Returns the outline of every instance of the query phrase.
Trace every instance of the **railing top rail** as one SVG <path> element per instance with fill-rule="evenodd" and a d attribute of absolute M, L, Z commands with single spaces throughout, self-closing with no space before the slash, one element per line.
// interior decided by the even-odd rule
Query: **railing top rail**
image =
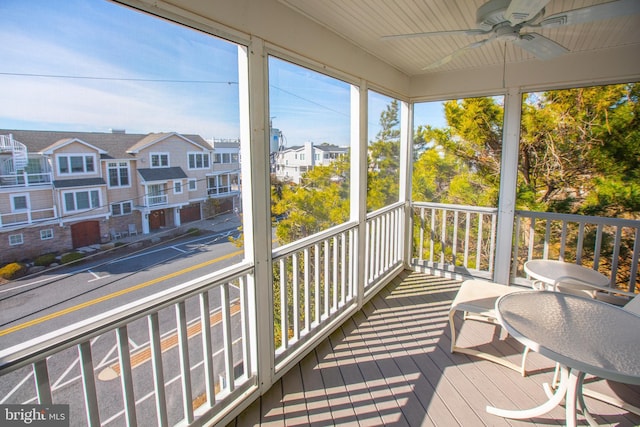
<path fill-rule="evenodd" d="M 555 220 L 561 220 L 570 222 L 598 224 L 640 228 L 640 220 L 636 220 L 619 218 L 613 218 L 570 214 L 546 212 L 522 211 L 519 210 L 515 211 L 516 216 L 532 218 L 539 218 Z"/>
<path fill-rule="evenodd" d="M 0 350 L 0 376 L 25 366 L 99 335 L 130 323 L 147 315 L 153 313 L 205 291 L 216 287 L 245 275 L 253 273 L 253 266 L 245 262 L 221 270 L 144 298 L 84 320 L 77 323 L 40 336 L 5 349 Z"/>
<path fill-rule="evenodd" d="M 350 229 L 354 229 L 358 226 L 356 222 L 351 221 L 331 228 L 300 240 L 278 247 L 273 250 L 273 259 L 274 261 L 291 253 L 296 252 L 309 247 L 328 238 L 341 234 Z"/>
<path fill-rule="evenodd" d="M 395 203 L 394 203 L 367 214 L 366 217 L 367 220 L 371 219 L 377 216 L 384 215 L 384 214 L 402 207 L 406 204 L 403 202 L 397 202 Z"/>
<path fill-rule="evenodd" d="M 475 212 L 495 214 L 498 212 L 498 209 L 494 207 L 485 207 L 464 205 L 450 204 L 427 202 L 412 202 L 412 206 L 417 207 L 435 208 L 440 209 L 454 210 L 468 212 Z"/>

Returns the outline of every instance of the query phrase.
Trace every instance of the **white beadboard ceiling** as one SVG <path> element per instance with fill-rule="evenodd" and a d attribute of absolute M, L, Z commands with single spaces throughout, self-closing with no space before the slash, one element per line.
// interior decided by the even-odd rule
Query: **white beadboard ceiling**
<path fill-rule="evenodd" d="M 503 59 L 508 63 L 539 61 L 534 55 L 511 43 L 495 40 L 478 48 L 469 50 L 436 69 L 423 70 L 429 65 L 463 47 L 486 38 L 486 36 L 451 35 L 383 40 L 381 36 L 397 34 L 468 29 L 476 29 L 476 10 L 486 1 L 482 0 L 278 0 L 283 4 L 354 43 L 373 55 L 390 64 L 410 76 L 446 71 L 467 70 L 503 64 Z M 637 46 L 640 55 L 640 13 L 628 16 L 550 29 L 536 29 L 535 31 L 560 44 L 573 53 L 606 49 L 622 46 Z M 544 16 L 607 2 L 594 0 L 552 0 L 546 5 Z M 533 29 L 524 29 L 523 33 L 534 31 Z"/>

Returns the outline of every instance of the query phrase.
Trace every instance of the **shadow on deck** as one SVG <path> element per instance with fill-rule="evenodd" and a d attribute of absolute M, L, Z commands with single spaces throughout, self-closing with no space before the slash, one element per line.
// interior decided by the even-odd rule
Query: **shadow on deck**
<path fill-rule="evenodd" d="M 461 282 L 405 271 L 396 278 L 364 307 L 316 348 L 240 415 L 230 426 L 303 426 L 310 425 L 413 426 L 432 425 L 436 426 L 521 425 L 564 425 L 564 407 L 556 408 L 543 417 L 530 420 L 508 420 L 488 414 L 484 408 L 488 405 L 512 409 L 526 409 L 547 401 L 541 384 L 552 380 L 554 363 L 544 357 L 532 352 L 527 361 L 528 376 L 524 378 L 515 372 L 487 361 L 449 352 L 450 336 L 448 325 L 448 308 Z M 517 363 L 521 355 L 522 346 L 495 326 L 469 321 L 463 324 L 458 342 L 460 346 L 484 345 L 487 350 L 501 354 Z M 599 423 L 605 425 L 640 426 L 640 417 L 599 401 L 587 398 L 587 405 Z M 640 389 L 588 378 L 589 388 L 618 394 L 636 406 L 640 406 Z M 586 420 L 579 414 L 578 425 L 587 425 Z"/>

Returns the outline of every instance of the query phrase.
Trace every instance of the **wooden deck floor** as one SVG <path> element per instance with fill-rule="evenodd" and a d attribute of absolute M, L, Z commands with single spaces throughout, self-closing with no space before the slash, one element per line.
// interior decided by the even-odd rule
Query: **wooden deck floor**
<path fill-rule="evenodd" d="M 360 311 L 313 351 L 234 421 L 230 426 L 325 426 L 329 425 L 396 426 L 564 425 L 564 407 L 557 408 L 541 418 L 520 421 L 508 420 L 488 414 L 484 409 L 488 405 L 512 409 L 524 409 L 536 406 L 546 400 L 541 384 L 551 380 L 554 365 L 550 360 L 531 352 L 527 362 L 528 377 L 524 378 L 516 372 L 492 363 L 459 354 L 449 354 L 450 336 L 447 319 L 449 307 L 460 282 L 405 271 L 375 297 Z M 517 362 L 522 348 L 517 341 L 500 333 L 499 328 L 479 322 L 466 321 L 461 328 L 458 345 L 469 346 L 484 343 L 487 348 Z M 640 426 L 640 417 L 596 400 L 587 398 L 587 404 L 598 422 L 603 425 Z M 640 389 L 588 379 L 589 387 L 616 393 L 640 407 Z M 587 425 L 586 420 L 579 414 L 578 425 Z"/>

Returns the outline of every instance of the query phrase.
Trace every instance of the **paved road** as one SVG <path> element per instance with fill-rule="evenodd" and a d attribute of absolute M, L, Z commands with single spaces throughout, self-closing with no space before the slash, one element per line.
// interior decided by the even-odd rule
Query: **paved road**
<path fill-rule="evenodd" d="M 32 280 L 13 283 L 0 289 L 0 349 L 21 343 L 30 338 L 74 323 L 82 319 L 152 294 L 237 262 L 242 259 L 242 252 L 219 233 L 156 248 L 118 259 L 105 260 L 70 271 L 44 275 Z M 96 337 L 92 341 L 92 350 L 99 402 L 110 402 L 100 414 L 104 425 L 125 425 L 115 332 Z M 149 336 L 147 320 L 141 319 L 128 326 L 129 340 L 134 368 L 133 372 L 136 391 L 137 412 L 142 425 L 154 424 L 155 414 L 152 371 L 148 352 Z M 54 402 L 71 404 L 71 425 L 85 425 L 84 405 L 78 397 L 83 395 L 78 354 L 75 347 L 49 358 L 48 362 L 50 379 L 53 390 Z M 162 339 L 164 375 L 169 411 L 177 418 L 169 420 L 171 424 L 180 420 L 182 392 L 179 357 L 176 343 L 176 312 L 171 306 L 160 313 L 159 320 Z M 187 319 L 189 326 L 189 360 L 193 378 L 192 391 L 194 399 L 204 393 L 201 337 L 199 328 L 200 308 L 197 299 L 189 299 L 186 305 Z M 31 368 L 27 367 L 4 376 L 0 382 L 0 403 L 35 403 L 36 395 Z M 214 290 L 208 295 L 211 311 L 214 363 L 216 375 L 223 373 L 222 330 L 219 320 L 220 294 Z M 242 370 L 240 323 L 235 316 L 232 325 L 235 361 Z M 232 299 L 237 297 L 237 292 L 231 290 Z"/>

